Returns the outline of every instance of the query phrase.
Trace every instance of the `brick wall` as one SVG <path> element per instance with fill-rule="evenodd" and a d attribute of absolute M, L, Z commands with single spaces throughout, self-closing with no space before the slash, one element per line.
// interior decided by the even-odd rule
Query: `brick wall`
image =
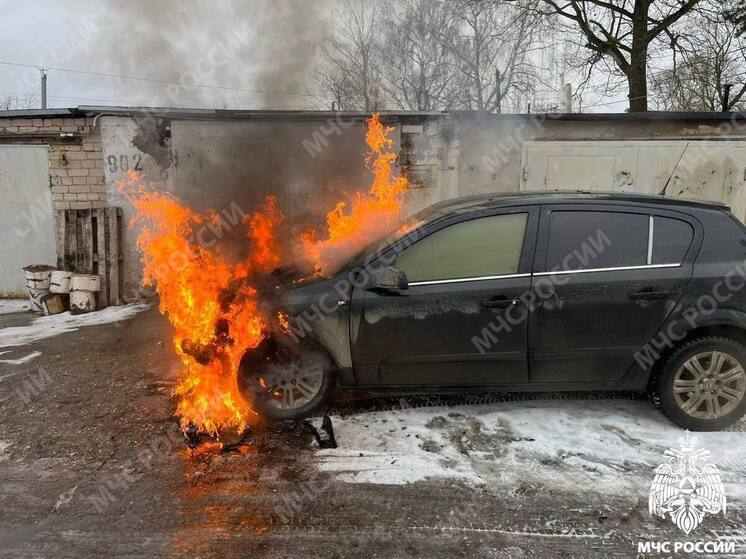
<path fill-rule="evenodd" d="M 0 144 L 40 144 L 49 146 L 50 183 L 54 209 L 77 209 L 100 208 L 106 206 L 106 191 L 104 177 L 104 167 L 100 131 L 93 118 L 0 118 Z"/>

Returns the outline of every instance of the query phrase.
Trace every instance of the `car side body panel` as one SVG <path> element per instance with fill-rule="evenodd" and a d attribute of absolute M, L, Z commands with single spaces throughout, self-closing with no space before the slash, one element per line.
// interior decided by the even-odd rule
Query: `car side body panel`
<path fill-rule="evenodd" d="M 405 315 L 416 306 L 433 313 L 449 294 L 449 286 L 414 286 L 399 297 L 368 292 L 371 270 L 392 260 L 374 261 L 351 268 L 334 277 L 294 288 L 287 293 L 291 330 L 318 342 L 329 351 L 341 372 L 340 383 L 344 389 L 398 393 L 453 392 L 489 390 L 526 391 L 645 390 L 657 359 L 665 353 L 664 335 L 676 343 L 696 329 L 717 326 L 746 329 L 746 232 L 722 206 L 640 196 L 550 195 L 534 196 L 481 197 L 452 202 L 437 220 L 425 225 L 422 234 L 458 221 L 508 211 L 534 211 L 542 213 L 542 222 L 537 218 L 529 253 L 523 254 L 518 277 L 483 286 L 488 292 L 473 295 L 476 302 L 493 289 L 507 291 L 512 299 L 522 290 L 535 291 L 537 279 L 551 271 L 546 269 L 547 241 L 544 214 L 566 207 L 636 212 L 679 219 L 691 224 L 695 232 L 688 250 L 679 265 L 576 274 L 578 278 L 556 286 L 555 299 L 540 300 L 527 314 L 524 325 L 527 351 L 523 367 L 519 349 L 515 356 L 516 370 L 492 375 L 483 357 L 470 351 L 468 343 L 479 330 L 469 332 L 488 315 L 471 322 L 444 320 L 445 312 L 436 315 L 431 324 Z M 667 296 L 647 301 L 633 298 L 629 295 L 648 289 L 665 291 Z M 547 309 L 544 303 L 558 300 L 574 306 L 563 317 L 560 309 Z M 414 348 L 419 335 L 430 335 L 421 348 Z M 505 358 L 519 346 L 505 347 Z M 462 293 L 483 287 L 469 286 Z M 446 348 L 442 353 L 436 351 L 439 344 Z M 710 297 L 716 303 L 709 309 Z M 474 375 L 465 380 L 459 375 Z"/>

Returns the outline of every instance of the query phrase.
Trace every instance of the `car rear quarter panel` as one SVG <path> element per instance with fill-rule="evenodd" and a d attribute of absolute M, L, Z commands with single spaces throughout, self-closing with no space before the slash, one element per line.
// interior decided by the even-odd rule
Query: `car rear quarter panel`
<path fill-rule="evenodd" d="M 690 250 L 694 250 L 692 279 L 666 321 L 648 344 L 635 355 L 635 363 L 625 376 L 626 384 L 632 387 L 642 388 L 647 385 L 651 374 L 669 352 L 698 330 L 720 327 L 738 328 L 746 334 L 746 234 L 743 227 L 729 214 L 719 209 L 698 208 L 685 212 L 701 224 L 701 244 L 696 248 L 696 237 Z"/>

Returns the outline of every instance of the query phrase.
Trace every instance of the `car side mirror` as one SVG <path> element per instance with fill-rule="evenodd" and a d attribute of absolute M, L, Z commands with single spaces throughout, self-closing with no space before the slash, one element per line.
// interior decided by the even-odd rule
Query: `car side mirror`
<path fill-rule="evenodd" d="M 370 287 L 372 289 L 384 291 L 399 291 L 408 289 L 408 280 L 406 274 L 400 269 L 393 267 L 386 267 L 377 271 L 372 275 L 372 279 Z"/>

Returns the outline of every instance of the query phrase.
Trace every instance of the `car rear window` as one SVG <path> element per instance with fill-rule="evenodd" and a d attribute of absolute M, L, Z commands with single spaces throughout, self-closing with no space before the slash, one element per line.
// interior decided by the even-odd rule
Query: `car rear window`
<path fill-rule="evenodd" d="M 519 265 L 528 213 L 515 213 L 479 218 L 454 224 L 439 230 L 420 240 L 397 255 L 396 266 L 405 272 L 410 282 L 434 281 L 440 280 L 516 274 Z"/>
<path fill-rule="evenodd" d="M 650 264 L 664 264 L 681 263 L 693 239 L 693 229 L 689 223 L 677 219 L 653 216 L 653 237 L 652 256 Z"/>
<path fill-rule="evenodd" d="M 547 261 L 548 271 L 576 270 L 645 265 L 647 260 L 647 247 L 649 223 L 649 215 L 631 213 L 600 211 L 553 211 L 550 215 L 550 226 Z"/>

